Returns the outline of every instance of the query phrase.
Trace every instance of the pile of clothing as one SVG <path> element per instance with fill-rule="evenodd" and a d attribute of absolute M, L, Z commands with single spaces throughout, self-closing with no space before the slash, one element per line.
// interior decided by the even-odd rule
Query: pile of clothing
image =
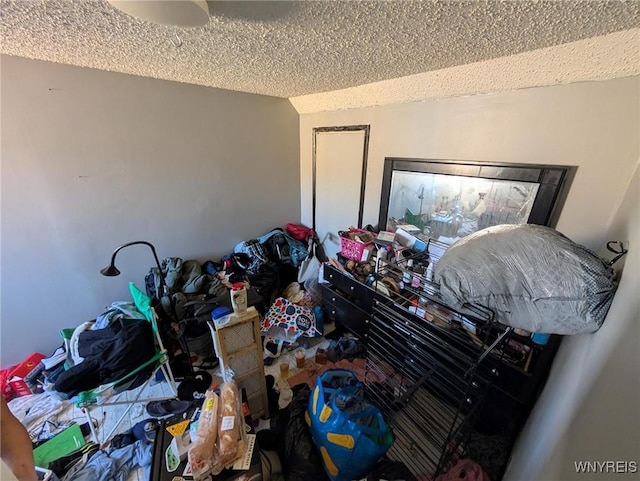
<path fill-rule="evenodd" d="M 62 481 L 69 481 L 105 479 L 125 480 L 131 471 L 140 467 L 147 471 L 151 467 L 153 443 L 156 431 L 157 420 L 147 419 L 137 424 L 127 432 L 116 436 L 107 448 L 103 449 L 97 444 L 83 440 L 91 433 L 87 423 L 78 427 L 78 436 L 74 438 L 72 446 L 79 446 L 74 450 L 66 445 L 62 449 L 45 447 L 45 443 L 53 442 L 66 431 L 74 427 L 73 408 L 69 401 L 60 399 L 54 393 L 44 393 L 25 396 L 15 398 L 8 403 L 8 407 L 12 413 L 25 427 L 34 444 L 34 455 L 39 466 L 51 470 Z M 58 451 L 62 454 L 58 458 L 53 454 Z M 93 419 L 94 427 L 98 427 L 98 421 Z M 147 480 L 148 473 L 143 474 Z M 41 446 L 43 450 L 38 451 Z"/>
<path fill-rule="evenodd" d="M 55 390 L 70 397 L 82 392 L 120 379 L 156 355 L 151 324 L 145 319 L 117 318 L 103 328 L 96 328 L 96 323 L 86 323 L 77 328 L 71 340 L 78 339 L 73 345 L 77 350 L 76 363 L 58 376 L 55 382 Z M 150 365 L 148 369 L 144 369 L 125 386 L 120 386 L 122 390 L 136 387 L 144 382 L 149 376 L 154 366 Z"/>

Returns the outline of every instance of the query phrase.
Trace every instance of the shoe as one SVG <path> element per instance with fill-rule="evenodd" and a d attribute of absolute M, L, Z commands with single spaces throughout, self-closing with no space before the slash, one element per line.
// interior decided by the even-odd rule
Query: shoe
<path fill-rule="evenodd" d="M 180 384 L 178 388 L 178 399 L 191 402 L 201 400 L 204 398 L 204 394 L 211 385 L 212 383 L 212 376 L 206 371 L 196 371 L 193 376 L 186 377 Z"/>
<path fill-rule="evenodd" d="M 191 402 L 179 400 L 167 400 L 163 401 L 155 401 L 149 402 L 146 406 L 146 410 L 149 415 L 155 417 L 164 417 L 170 415 L 181 414 L 187 411 L 191 405 Z"/>

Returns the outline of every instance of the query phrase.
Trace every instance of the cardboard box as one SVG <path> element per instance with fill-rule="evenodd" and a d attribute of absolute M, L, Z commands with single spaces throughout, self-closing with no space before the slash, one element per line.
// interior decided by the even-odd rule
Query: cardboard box
<path fill-rule="evenodd" d="M 11 372 L 11 376 L 23 378 L 25 377 L 39 364 L 41 360 L 45 358 L 45 355 L 35 352 L 37 353 L 33 353 L 15 367 Z"/>
<path fill-rule="evenodd" d="M 33 370 L 37 368 L 41 360 L 45 358 L 44 354 L 37 353 L 33 353 L 25 359 L 9 372 L 7 384 L 15 395 L 20 396 L 28 395 L 33 393 L 32 389 L 30 388 L 25 379 Z"/>

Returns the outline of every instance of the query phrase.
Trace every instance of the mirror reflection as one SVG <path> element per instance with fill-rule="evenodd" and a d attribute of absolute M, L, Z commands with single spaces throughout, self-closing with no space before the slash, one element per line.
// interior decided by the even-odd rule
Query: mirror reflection
<path fill-rule="evenodd" d="M 392 231 L 404 225 L 414 226 L 409 228 L 431 238 L 451 241 L 487 227 L 502 224 L 522 224 L 528 221 L 539 187 L 538 183 L 417 172 L 393 171 L 391 181 L 386 230 Z"/>

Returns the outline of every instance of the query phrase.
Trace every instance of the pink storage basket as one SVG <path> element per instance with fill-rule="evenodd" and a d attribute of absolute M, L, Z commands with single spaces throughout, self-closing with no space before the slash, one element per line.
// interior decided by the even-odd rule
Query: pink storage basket
<path fill-rule="evenodd" d="M 345 258 L 356 261 L 367 260 L 362 258 L 364 251 L 373 244 L 373 240 L 365 243 L 356 241 L 346 237 L 340 236 L 341 244 L 341 253 Z M 376 235 L 368 231 L 360 229 L 352 229 L 347 232 L 347 234 L 358 233 L 365 233 L 368 235 Z"/>

